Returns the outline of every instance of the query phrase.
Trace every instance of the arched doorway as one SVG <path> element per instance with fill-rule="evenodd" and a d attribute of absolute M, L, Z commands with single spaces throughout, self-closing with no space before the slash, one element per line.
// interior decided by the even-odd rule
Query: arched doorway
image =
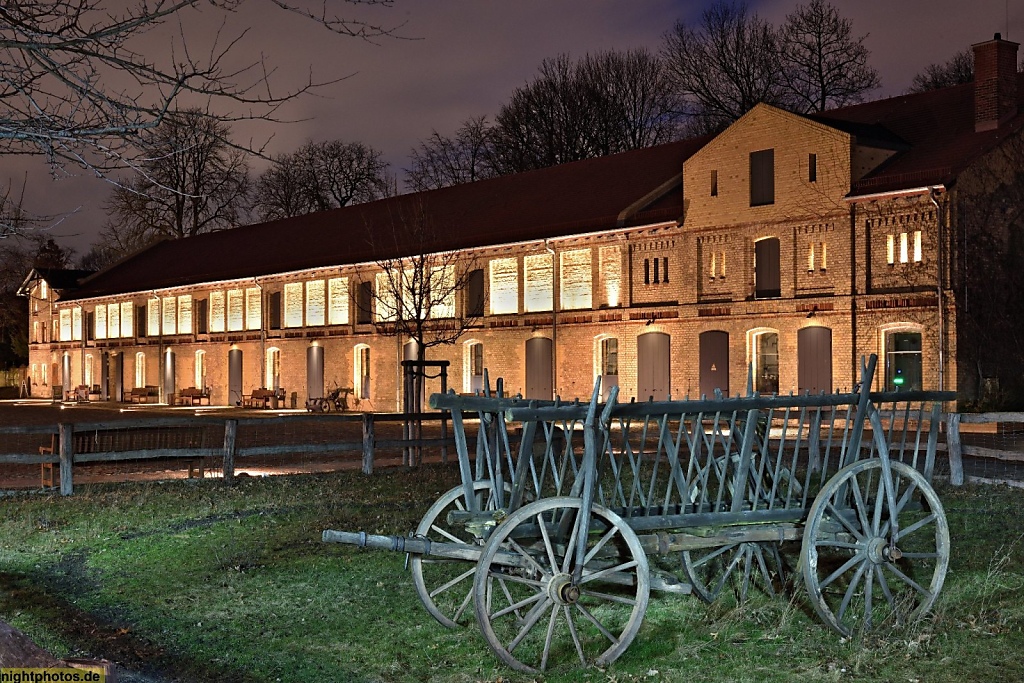
<path fill-rule="evenodd" d="M 307 370 L 307 399 L 323 398 L 324 394 L 324 348 L 317 343 L 308 347 L 306 356 Z"/>
<path fill-rule="evenodd" d="M 801 328 L 798 332 L 798 387 L 800 394 L 808 390 L 812 395 L 824 392 L 828 393 L 832 391 L 832 333 L 830 328 L 818 326 Z"/>
<path fill-rule="evenodd" d="M 241 406 L 243 395 L 243 355 L 241 350 L 236 348 L 229 349 L 228 360 L 228 405 Z"/>
<path fill-rule="evenodd" d="M 526 340 L 526 386 L 525 397 L 546 400 L 551 400 L 553 396 L 552 367 L 552 340 L 545 337 L 536 337 Z"/>
<path fill-rule="evenodd" d="M 729 395 L 729 334 L 724 331 L 713 330 L 704 332 L 699 335 L 699 393 L 704 396 L 713 397 L 717 388 L 725 395 Z"/>
<path fill-rule="evenodd" d="M 667 400 L 671 391 L 670 369 L 671 370 L 670 356 L 671 338 L 668 334 L 660 332 L 648 332 L 637 337 L 637 401 L 645 401 L 650 399 L 657 400 Z"/>

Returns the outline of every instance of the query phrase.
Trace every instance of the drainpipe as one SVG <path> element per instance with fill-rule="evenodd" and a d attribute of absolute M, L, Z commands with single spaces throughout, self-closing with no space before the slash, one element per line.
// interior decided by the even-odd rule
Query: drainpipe
<path fill-rule="evenodd" d="M 929 199 L 936 209 L 937 213 L 937 276 L 938 280 L 936 290 L 937 295 L 938 319 L 938 391 L 944 391 L 944 329 L 945 325 L 944 314 L 943 284 L 944 268 L 943 230 L 944 210 L 936 198 L 938 191 L 938 187 L 930 187 L 929 192 Z"/>
<path fill-rule="evenodd" d="M 264 291 L 261 283 L 254 276 L 253 281 L 255 286 L 260 290 L 261 312 L 260 337 L 260 345 L 261 351 L 260 356 L 261 378 L 261 387 L 267 387 L 266 376 L 266 361 L 267 323 L 267 303 L 264 298 Z M 243 316 L 247 318 L 247 309 Z M 245 295 L 243 290 L 243 304 Z"/>
<path fill-rule="evenodd" d="M 552 275 L 553 277 L 552 288 L 552 380 L 554 398 L 559 395 L 557 383 L 558 375 L 557 371 L 558 367 L 557 362 L 557 326 L 558 304 L 558 267 L 556 255 L 554 250 L 549 244 L 546 238 L 544 244 L 545 250 L 552 255 Z"/>
<path fill-rule="evenodd" d="M 158 400 L 162 403 L 166 402 L 165 397 L 164 368 L 165 359 L 164 358 L 163 325 L 164 315 L 162 298 L 158 296 L 156 290 L 151 291 L 152 299 L 157 302 L 158 320 L 157 324 L 158 336 L 158 375 L 157 379 L 158 393 Z M 148 326 L 148 320 L 144 322 Z M 147 306 L 147 316 L 149 315 Z M 138 374 L 138 369 L 135 373 Z"/>

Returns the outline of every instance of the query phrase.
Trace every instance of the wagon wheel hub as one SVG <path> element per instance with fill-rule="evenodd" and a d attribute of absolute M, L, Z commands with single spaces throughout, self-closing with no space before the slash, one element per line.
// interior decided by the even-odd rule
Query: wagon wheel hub
<path fill-rule="evenodd" d="M 580 596 L 580 590 L 579 586 L 575 585 L 570 574 L 559 573 L 552 577 L 548 585 L 548 593 L 550 598 L 557 603 L 561 605 L 570 605 L 576 603 Z"/>
<path fill-rule="evenodd" d="M 874 537 L 867 542 L 867 552 L 869 560 L 875 564 L 881 564 L 898 560 L 902 557 L 902 551 L 886 538 L 882 537 Z"/>

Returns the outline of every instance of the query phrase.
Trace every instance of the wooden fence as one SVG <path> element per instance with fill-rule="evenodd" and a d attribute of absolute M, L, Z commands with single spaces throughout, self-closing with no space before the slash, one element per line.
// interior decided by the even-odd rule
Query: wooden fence
<path fill-rule="evenodd" d="M 344 452 L 362 453 L 361 467 L 364 474 L 373 474 L 375 454 L 378 449 L 401 449 L 405 458 L 411 449 L 426 446 L 440 446 L 442 462 L 447 462 L 448 448 L 455 444 L 447 429 L 450 416 L 446 413 L 426 413 L 409 416 L 401 413 L 363 413 L 334 415 L 222 418 L 201 416 L 186 418 L 161 418 L 76 424 L 66 423 L 38 426 L 0 427 L 0 435 L 33 435 L 50 436 L 51 447 L 43 446 L 36 453 L 22 452 L 0 453 L 0 463 L 22 464 L 59 465 L 60 494 L 67 496 L 73 493 L 74 465 L 84 463 L 173 458 L 192 460 L 208 457 L 221 457 L 224 481 L 233 482 L 236 460 L 247 457 L 297 454 L 328 455 Z M 239 427 L 280 428 L 302 422 L 322 425 L 361 422 L 361 439 L 348 441 L 319 439 L 306 442 L 241 446 L 238 442 Z M 419 419 L 425 422 L 440 422 L 442 438 L 394 439 L 377 439 L 375 425 L 381 422 L 405 423 L 410 419 Z M 169 430 L 173 436 L 145 443 L 143 439 L 116 439 L 115 435 L 126 436 L 143 434 L 148 430 Z M 223 430 L 223 443 L 212 444 L 196 436 L 203 429 Z M 127 447 L 114 450 L 116 441 Z"/>
<path fill-rule="evenodd" d="M 959 486 L 964 484 L 965 478 L 963 463 L 963 456 L 993 459 L 1009 463 L 1020 463 L 1024 468 L 1024 451 L 996 449 L 974 445 L 964 444 L 961 437 L 961 424 L 1018 424 L 1024 428 L 1024 413 L 996 412 L 998 413 L 950 413 L 946 416 L 947 426 L 947 445 L 950 467 L 950 480 L 953 485 Z M 1018 486 L 1024 485 L 1019 479 L 970 477 L 970 481 L 1008 483 Z"/>

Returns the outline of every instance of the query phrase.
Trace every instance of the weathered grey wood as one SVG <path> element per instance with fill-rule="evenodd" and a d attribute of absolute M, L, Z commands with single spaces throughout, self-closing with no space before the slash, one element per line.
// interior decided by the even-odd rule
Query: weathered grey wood
<path fill-rule="evenodd" d="M 999 422 L 1024 423 L 1024 413 L 1020 412 L 993 412 L 989 413 L 971 413 L 957 414 L 961 423 L 969 423 L 978 424 Z"/>
<path fill-rule="evenodd" d="M 985 457 L 1004 461 L 1017 462 L 1024 462 L 1024 452 L 992 449 L 978 446 L 968 445 L 961 445 L 960 450 L 963 454 L 978 457 Z"/>
<path fill-rule="evenodd" d="M 237 420 L 227 420 L 224 425 L 224 440 L 222 462 L 222 470 L 224 482 L 231 485 L 234 481 L 234 463 L 236 452 L 236 441 L 238 422 Z"/>
<path fill-rule="evenodd" d="M 190 449 L 179 449 L 168 448 L 164 449 L 152 449 L 125 451 L 88 453 L 76 455 L 74 459 L 75 463 L 98 462 L 108 462 L 132 460 L 141 460 L 161 458 L 193 458 L 220 455 L 222 451 L 218 448 Z"/>
<path fill-rule="evenodd" d="M 964 483 L 961 440 L 959 427 L 962 417 L 961 413 L 952 413 L 948 415 L 947 424 L 947 441 L 948 455 L 950 466 L 950 481 L 955 486 L 962 486 Z"/>
<path fill-rule="evenodd" d="M 348 441 L 344 442 L 319 442 L 315 443 L 269 446 L 256 446 L 236 448 L 235 454 L 236 458 L 272 455 L 281 455 L 303 453 L 309 453 L 328 454 L 339 451 L 349 451 L 355 453 L 361 453 L 363 442 Z"/>
<path fill-rule="evenodd" d="M 364 413 L 362 420 L 362 434 L 363 438 L 362 449 L 363 453 L 362 470 L 363 474 L 368 475 L 373 474 L 375 445 L 374 438 L 374 415 L 371 413 Z"/>
<path fill-rule="evenodd" d="M 15 453 L 10 454 L 0 454 L 0 463 L 27 464 L 59 463 L 59 454 L 47 455 Z"/>
<path fill-rule="evenodd" d="M 62 496 L 70 496 L 73 492 L 73 476 L 72 472 L 73 464 L 73 425 L 68 423 L 62 423 L 58 425 L 59 431 L 60 486 L 60 491 Z"/>
<path fill-rule="evenodd" d="M 53 425 L 18 426 L 5 425 L 0 427 L 0 434 L 55 434 L 55 429 Z"/>

